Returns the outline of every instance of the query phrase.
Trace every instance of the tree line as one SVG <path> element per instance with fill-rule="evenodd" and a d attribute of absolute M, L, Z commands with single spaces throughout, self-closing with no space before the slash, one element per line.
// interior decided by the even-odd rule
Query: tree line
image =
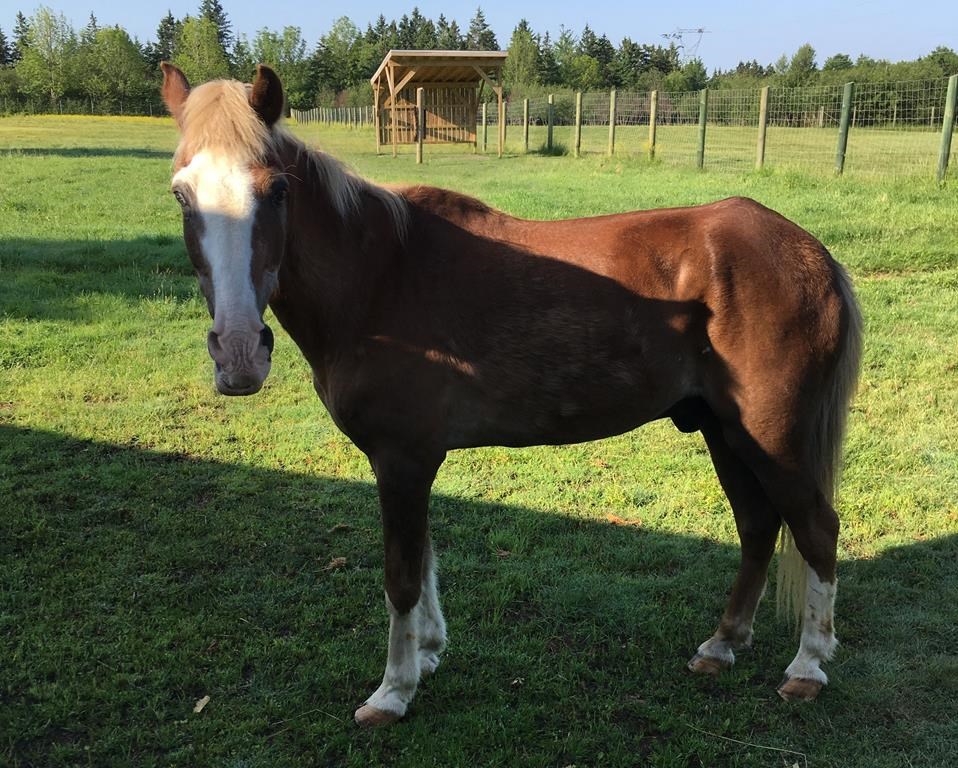
<path fill-rule="evenodd" d="M 424 16 L 417 7 L 397 21 L 380 16 L 363 31 L 344 15 L 311 47 L 298 27 L 288 26 L 279 31 L 262 28 L 252 38 L 236 33 L 220 0 L 203 0 L 195 13 L 178 20 L 169 10 L 159 21 L 153 41 L 140 42 L 120 26 L 101 26 L 92 13 L 84 29 L 77 31 L 63 14 L 42 6 L 29 17 L 17 12 L 9 38 L 0 25 L 0 97 L 54 103 L 62 99 L 84 99 L 96 104 L 98 111 L 115 111 L 116 104 L 156 100 L 160 60 L 174 61 L 193 83 L 224 76 L 250 81 L 256 62 L 268 63 L 276 69 L 285 84 L 291 107 L 370 104 L 369 78 L 390 49 L 500 50 L 500 43 L 479 7 L 465 28 L 441 14 L 435 21 Z M 685 56 L 680 41 L 669 35 L 663 42 L 639 43 L 626 36 L 616 45 L 587 26 L 578 35 L 563 26 L 554 40 L 548 32 L 538 34 L 524 18 L 514 28 L 505 47 L 509 54 L 503 72 L 506 89 L 513 96 L 534 96 L 548 91 L 581 90 L 694 91 L 703 88 L 758 88 L 764 85 L 787 87 L 835 84 L 852 80 L 863 82 L 934 79 L 958 72 L 958 53 L 942 45 L 914 61 L 891 62 L 841 53 L 827 58 L 820 67 L 811 44 L 802 45 L 794 54 L 764 65 L 755 60 L 740 62 L 734 69 L 708 72 L 701 58 Z"/>

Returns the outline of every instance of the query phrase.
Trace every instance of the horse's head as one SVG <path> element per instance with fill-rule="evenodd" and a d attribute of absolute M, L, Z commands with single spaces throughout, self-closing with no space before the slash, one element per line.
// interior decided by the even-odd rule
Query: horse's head
<path fill-rule="evenodd" d="M 233 81 L 214 81 L 192 89 L 183 73 L 176 66 L 163 62 L 163 99 L 178 125 L 181 135 L 174 161 L 172 192 L 182 209 L 184 240 L 214 323 L 208 335 L 208 350 L 214 362 L 216 388 L 224 395 L 248 395 L 259 391 L 270 369 L 273 335 L 262 319 L 266 305 L 277 284 L 277 276 L 285 245 L 287 182 L 277 154 L 273 127 L 283 111 L 283 90 L 277 75 L 267 67 L 260 65 L 252 87 Z"/>

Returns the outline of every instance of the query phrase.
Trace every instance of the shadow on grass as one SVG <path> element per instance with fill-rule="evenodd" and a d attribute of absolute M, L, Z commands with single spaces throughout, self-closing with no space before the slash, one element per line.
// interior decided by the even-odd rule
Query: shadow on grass
<path fill-rule="evenodd" d="M 834 681 L 817 705 L 797 709 L 778 702 L 773 688 L 795 650 L 796 637 L 762 607 L 754 651 L 742 655 L 735 670 L 715 682 L 683 674 L 684 661 L 715 626 L 738 559 L 736 548 L 688 536 L 440 495 L 433 496 L 432 517 L 451 644 L 439 673 L 425 684 L 406 724 L 372 737 L 351 728 L 351 709 L 377 685 L 386 649 L 376 489 L 370 484 L 203 460 L 0 425 L 0 552 L 3 604 L 0 614 L 0 748 L 11 765 L 176 765 L 567 764 L 605 755 L 604 764 L 665 763 L 669 754 L 713 764 L 770 765 L 775 755 L 707 738 L 688 726 L 808 752 L 821 765 L 892 765 L 910 754 L 932 759 L 955 745 L 951 704 L 958 693 L 955 628 L 958 624 L 958 535 L 890 549 L 874 560 L 841 562 L 837 622 L 844 647 L 828 669 Z M 205 694 L 212 700 L 200 715 L 191 708 Z"/>
<path fill-rule="evenodd" d="M 172 161 L 172 150 L 164 151 L 145 148 L 76 147 L 56 147 L 26 148 L 9 147 L 0 150 L 0 156 L 22 156 L 39 157 L 50 156 L 72 158 L 103 158 L 118 157 L 140 159 L 164 159 Z"/>
<path fill-rule="evenodd" d="M 199 294 L 181 234 L 172 235 L 161 234 L 129 240 L 49 240 L 22 238 L 0 239 L 4 277 L 0 282 L 0 307 L 6 316 L 34 320 L 62 320 L 85 321 L 92 319 L 88 300 L 91 295 L 106 294 L 136 301 L 161 295 L 185 300 Z"/>

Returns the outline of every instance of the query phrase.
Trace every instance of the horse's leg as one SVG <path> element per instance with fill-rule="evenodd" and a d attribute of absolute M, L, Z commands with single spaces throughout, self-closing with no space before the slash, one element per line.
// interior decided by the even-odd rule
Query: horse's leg
<path fill-rule="evenodd" d="M 390 619 L 387 664 L 381 685 L 355 713 L 355 721 L 363 727 L 388 724 L 402 717 L 415 694 L 422 669 L 419 632 L 423 623 L 420 613 L 432 614 L 432 600 L 422 601 L 424 580 L 427 569 L 427 512 L 430 489 L 440 462 L 434 461 L 418 461 L 400 452 L 378 454 L 371 459 L 376 476 L 380 500 L 384 538 L 386 603 Z"/>
<path fill-rule="evenodd" d="M 751 469 L 731 451 L 722 432 L 722 427 L 715 418 L 710 416 L 701 427 L 720 482 L 732 507 L 741 544 L 741 561 L 725 612 L 714 635 L 700 645 L 687 667 L 693 672 L 715 674 L 733 664 L 735 660 L 734 651 L 751 645 L 754 614 L 765 590 L 767 569 L 774 552 L 776 539 L 782 522 Z"/>
<path fill-rule="evenodd" d="M 801 610 L 802 630 L 799 652 L 784 673 L 786 678 L 778 690 L 783 699 L 811 700 L 816 697 L 828 680 L 820 665 L 831 658 L 837 645 L 833 625 L 839 522 L 837 514 L 819 487 L 819 481 L 800 448 L 803 443 L 793 430 L 777 431 L 766 426 L 776 422 L 752 417 L 751 423 L 765 426 L 764 430 L 755 427 L 751 433 L 725 430 L 725 434 L 733 450 L 748 463 L 776 511 L 789 528 L 804 565 L 805 588 Z M 787 555 L 779 565 L 779 569 L 790 568 Z"/>
<path fill-rule="evenodd" d="M 425 676 L 434 672 L 440 663 L 440 656 L 446 645 L 446 628 L 438 598 L 435 559 L 431 541 L 428 537 L 424 557 L 422 588 L 418 614 L 419 620 L 419 651 L 421 676 Z"/>
<path fill-rule="evenodd" d="M 833 508 L 820 493 L 816 493 L 814 501 L 802 507 L 783 506 L 782 511 L 799 552 L 806 563 L 804 604 L 802 608 L 802 630 L 799 651 L 785 671 L 785 679 L 777 690 L 785 700 L 814 700 L 828 680 L 820 665 L 831 658 L 838 643 L 834 631 L 834 603 L 836 594 L 837 540 L 839 529 L 839 520 Z"/>

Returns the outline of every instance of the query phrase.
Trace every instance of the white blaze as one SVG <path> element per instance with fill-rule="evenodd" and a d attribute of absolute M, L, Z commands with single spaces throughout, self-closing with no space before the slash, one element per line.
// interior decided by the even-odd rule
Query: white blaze
<path fill-rule="evenodd" d="M 228 336 L 231 332 L 258 333 L 262 327 L 251 277 L 252 253 L 252 233 L 256 207 L 252 177 L 247 167 L 236 165 L 207 151 L 195 155 L 189 165 L 181 169 L 174 177 L 173 184 L 186 184 L 193 189 L 194 216 L 198 216 L 201 231 L 200 242 L 204 256 L 210 267 L 215 301 L 213 330 L 221 337 Z"/>

